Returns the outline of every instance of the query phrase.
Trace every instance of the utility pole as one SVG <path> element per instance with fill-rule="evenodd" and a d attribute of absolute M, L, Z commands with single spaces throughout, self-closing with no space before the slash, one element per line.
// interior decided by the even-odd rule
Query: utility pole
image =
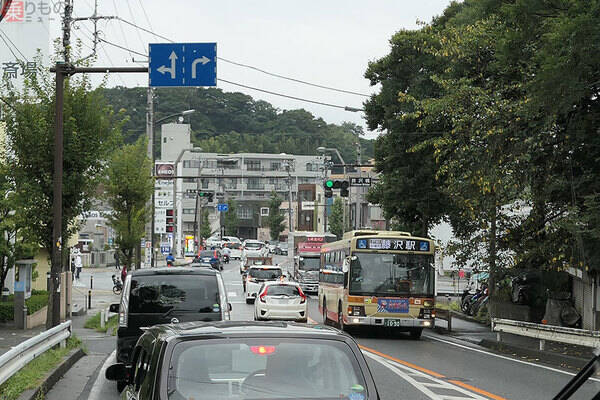
<path fill-rule="evenodd" d="M 55 128 L 54 143 L 53 186 L 53 214 L 52 245 L 50 281 L 49 291 L 52 299 L 49 317 L 46 324 L 47 328 L 57 326 L 60 322 L 60 295 L 59 288 L 62 269 L 62 191 L 63 169 L 63 126 L 64 82 L 65 76 L 69 75 L 71 67 L 70 62 L 70 39 L 72 4 L 71 0 L 64 0 L 63 33 L 63 62 L 56 62 L 56 69 Z"/>
<path fill-rule="evenodd" d="M 354 223 L 354 229 L 361 229 L 362 211 L 362 198 L 364 194 L 362 185 L 358 190 L 356 196 L 355 214 Z M 361 164 L 361 150 L 360 141 L 357 135 L 357 140 L 355 144 L 356 145 L 357 159 L 357 164 Z M 359 173 L 359 177 L 362 177 L 362 171 L 361 167 L 358 167 Z M 351 186 L 349 188 L 351 191 Z M 358 192 L 359 192 L 360 190 L 360 196 Z"/>
<path fill-rule="evenodd" d="M 150 173 L 153 178 L 154 176 L 155 163 L 154 158 L 154 124 L 153 101 L 153 88 L 149 85 L 147 93 L 147 112 L 146 117 L 147 127 L 146 125 L 148 142 L 147 155 L 151 162 L 151 169 Z M 155 231 L 155 188 L 153 188 L 151 199 L 151 213 L 150 236 L 151 248 L 150 246 L 151 267 L 155 267 L 155 255 L 154 251 L 155 247 L 154 239 Z M 153 186 L 156 184 L 153 181 Z"/>
<path fill-rule="evenodd" d="M 291 164 L 292 160 L 286 160 L 284 165 L 288 173 L 288 227 L 289 225 L 288 231 L 293 233 L 294 229 L 292 221 L 292 186 L 291 169 L 292 165 Z"/>

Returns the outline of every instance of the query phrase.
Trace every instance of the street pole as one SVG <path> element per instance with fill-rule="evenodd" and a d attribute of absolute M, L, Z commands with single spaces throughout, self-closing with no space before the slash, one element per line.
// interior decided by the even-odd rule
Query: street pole
<path fill-rule="evenodd" d="M 154 161 L 154 135 L 153 95 L 153 90 L 149 85 L 147 93 L 147 125 L 148 147 L 148 156 L 151 161 L 151 176 L 154 177 L 155 162 Z M 151 199 L 151 216 L 150 239 L 151 245 L 150 249 L 151 255 L 151 268 L 155 267 L 155 256 L 154 251 L 155 245 L 154 241 L 155 227 L 155 188 L 153 188 Z M 153 186 L 155 185 L 153 180 Z"/>
<path fill-rule="evenodd" d="M 289 226 L 288 230 L 289 232 L 293 232 L 294 230 L 292 222 L 292 188 L 291 169 L 291 165 L 290 161 L 287 161 L 285 165 L 288 173 L 288 222 Z"/>

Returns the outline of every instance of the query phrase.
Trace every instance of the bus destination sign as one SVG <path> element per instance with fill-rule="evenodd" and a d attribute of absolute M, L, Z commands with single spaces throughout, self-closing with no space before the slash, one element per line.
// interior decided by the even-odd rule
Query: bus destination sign
<path fill-rule="evenodd" d="M 360 249 L 385 250 L 399 250 L 421 252 L 426 252 L 430 251 L 430 243 L 427 241 L 404 239 L 357 239 L 357 248 Z"/>

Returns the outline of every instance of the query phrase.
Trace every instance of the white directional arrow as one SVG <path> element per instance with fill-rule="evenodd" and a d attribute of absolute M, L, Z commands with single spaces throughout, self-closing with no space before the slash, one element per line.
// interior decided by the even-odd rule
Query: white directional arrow
<path fill-rule="evenodd" d="M 202 63 L 202 65 L 204 65 L 211 61 L 210 58 L 207 57 L 203 55 L 201 58 L 199 58 L 195 59 L 192 63 L 192 79 L 195 79 L 196 77 L 196 67 L 198 63 Z"/>
<path fill-rule="evenodd" d="M 169 57 L 169 58 L 171 62 L 171 67 L 169 68 L 164 65 L 160 66 L 157 70 L 159 72 L 164 75 L 166 72 L 170 72 L 171 76 L 171 80 L 176 78 L 176 61 L 178 57 L 174 51 L 172 51 Z"/>

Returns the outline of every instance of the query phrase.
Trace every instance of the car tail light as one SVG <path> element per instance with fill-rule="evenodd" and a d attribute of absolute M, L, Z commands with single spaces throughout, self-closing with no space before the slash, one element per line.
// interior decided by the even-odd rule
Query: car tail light
<path fill-rule="evenodd" d="M 126 311 L 120 311 L 119 314 L 119 327 L 123 327 L 126 328 L 128 324 L 127 323 L 127 315 Z"/>
<path fill-rule="evenodd" d="M 305 295 L 300 287 L 298 287 L 299 292 L 301 299 L 300 303 L 303 304 L 306 302 L 306 295 Z"/>
<path fill-rule="evenodd" d="M 265 288 L 263 292 L 259 295 L 259 298 L 261 302 L 266 302 L 265 300 L 265 296 L 266 296 L 268 292 L 268 288 L 269 287 Z"/>
<path fill-rule="evenodd" d="M 250 346 L 250 349 L 254 354 L 265 355 L 271 354 L 275 352 L 275 346 Z"/>

